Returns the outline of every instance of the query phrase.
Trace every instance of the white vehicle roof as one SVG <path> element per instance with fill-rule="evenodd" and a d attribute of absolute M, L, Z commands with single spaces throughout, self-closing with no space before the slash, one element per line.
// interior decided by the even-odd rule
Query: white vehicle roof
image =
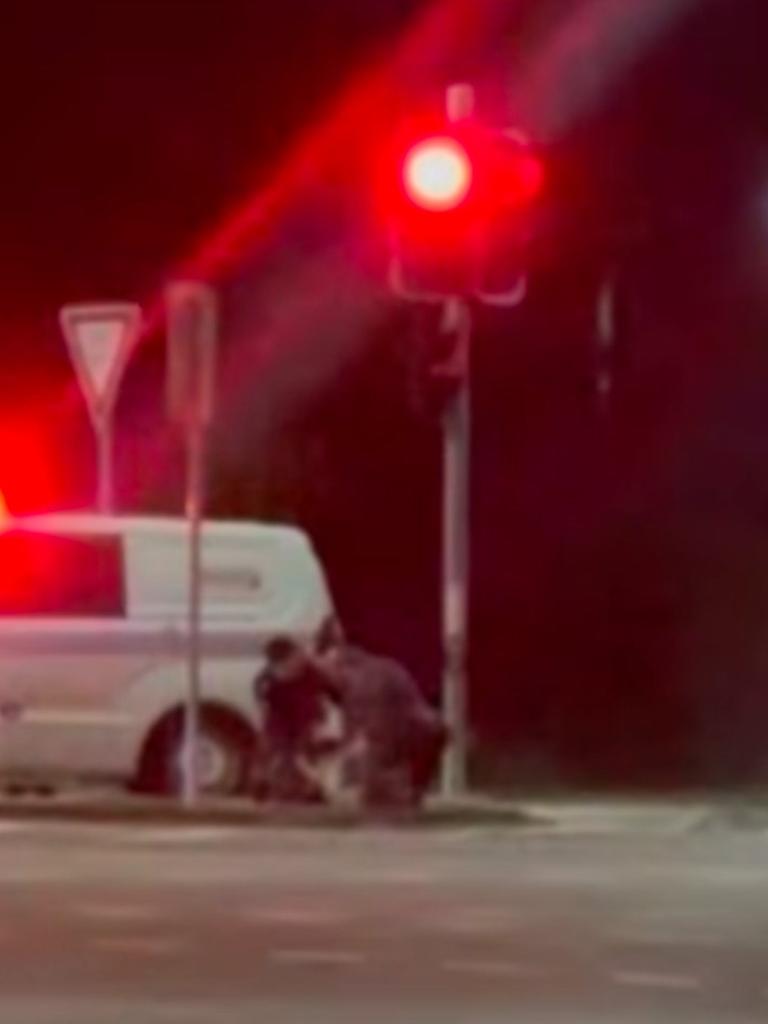
<path fill-rule="evenodd" d="M 206 617 L 223 619 L 246 618 L 256 625 L 263 624 L 265 630 L 313 632 L 332 607 L 324 573 L 308 536 L 296 527 L 244 521 L 206 521 L 203 527 L 203 598 Z M 184 518 L 167 516 L 107 515 L 91 512 L 58 512 L 7 519 L 0 532 L 19 531 L 53 536 L 90 538 L 97 536 L 122 538 L 126 552 L 125 565 L 128 607 L 131 616 L 159 616 L 177 613 L 186 605 L 190 566 L 185 552 L 189 526 Z"/>
<path fill-rule="evenodd" d="M 5 529 L 21 529 L 56 534 L 115 534 L 183 536 L 188 528 L 187 522 L 183 517 L 134 515 L 106 515 L 93 512 L 73 512 L 66 511 L 9 518 L 4 525 Z M 305 533 L 298 528 L 281 524 L 269 524 L 250 521 L 228 520 L 205 520 L 204 529 L 206 536 L 250 540 L 267 539 L 302 544 L 308 543 Z"/>

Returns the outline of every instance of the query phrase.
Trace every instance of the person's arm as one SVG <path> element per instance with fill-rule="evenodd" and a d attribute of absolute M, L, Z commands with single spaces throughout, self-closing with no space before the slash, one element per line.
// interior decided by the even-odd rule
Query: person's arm
<path fill-rule="evenodd" d="M 274 684 L 274 680 L 269 671 L 265 670 L 255 676 L 253 684 L 253 691 L 254 697 L 257 703 L 267 703 L 270 701 L 272 688 Z"/>
<path fill-rule="evenodd" d="M 342 706 L 344 702 L 344 689 L 340 678 L 324 666 L 322 667 L 315 665 L 314 667 L 316 672 L 319 686 L 321 693 L 338 706 Z"/>
<path fill-rule="evenodd" d="M 393 659 L 386 659 L 384 663 L 390 683 L 389 688 L 392 697 L 400 707 L 410 709 L 419 708 L 425 704 L 425 699 L 415 678 L 403 665 Z"/>

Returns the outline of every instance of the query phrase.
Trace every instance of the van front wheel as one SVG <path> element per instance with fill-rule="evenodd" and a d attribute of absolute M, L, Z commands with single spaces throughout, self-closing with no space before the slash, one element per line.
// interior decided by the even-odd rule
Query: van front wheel
<path fill-rule="evenodd" d="M 242 793 L 246 787 L 255 753 L 255 742 L 253 734 L 247 724 L 230 715 L 202 709 L 197 746 L 197 777 L 200 794 L 210 796 L 228 796 Z M 160 722 L 153 730 L 146 743 L 139 770 L 138 787 L 141 791 L 174 795 L 181 793 L 183 782 L 184 742 L 183 714 L 175 714 Z"/>

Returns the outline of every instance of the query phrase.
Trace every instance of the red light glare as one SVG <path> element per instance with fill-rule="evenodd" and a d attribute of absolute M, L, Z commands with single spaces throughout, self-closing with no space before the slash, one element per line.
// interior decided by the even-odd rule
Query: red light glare
<path fill-rule="evenodd" d="M 518 171 L 518 189 L 521 199 L 525 201 L 531 201 L 535 199 L 541 194 L 544 184 L 544 168 L 542 162 L 533 155 L 527 155 L 520 160 Z"/>
<path fill-rule="evenodd" d="M 433 211 L 448 211 L 460 206 L 468 196 L 472 183 L 472 164 L 466 151 L 460 143 L 449 137 L 436 137 L 421 141 L 412 147 L 405 157 L 403 168 L 403 183 L 408 196 L 414 204 Z"/>
<path fill-rule="evenodd" d="M 13 520 L 4 495 L 0 490 L 0 532 L 6 529 Z"/>
<path fill-rule="evenodd" d="M 7 527 L 9 521 L 17 516 L 62 507 L 62 482 L 60 478 L 60 464 L 55 445 L 62 438 L 61 426 L 48 411 L 49 406 L 42 402 L 28 413 L 10 415 L 0 423 L 0 478 L 3 482 L 0 497 L 0 531 Z"/>

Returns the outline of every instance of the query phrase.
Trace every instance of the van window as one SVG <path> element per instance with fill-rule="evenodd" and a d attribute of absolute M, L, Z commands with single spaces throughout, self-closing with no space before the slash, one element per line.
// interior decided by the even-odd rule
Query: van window
<path fill-rule="evenodd" d="M 0 532 L 0 616 L 95 617 L 123 617 L 125 611 L 121 540 L 116 536 L 60 536 L 21 531 Z"/>

